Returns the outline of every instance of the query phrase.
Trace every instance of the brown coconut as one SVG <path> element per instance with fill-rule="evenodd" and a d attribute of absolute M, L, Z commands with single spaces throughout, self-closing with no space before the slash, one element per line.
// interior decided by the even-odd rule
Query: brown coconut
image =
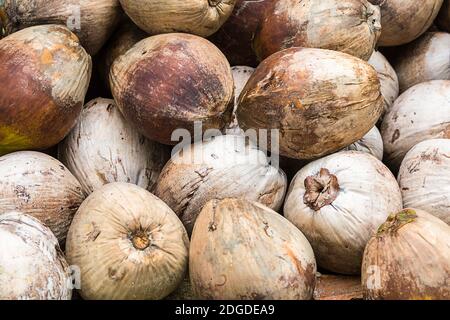
<path fill-rule="evenodd" d="M 258 60 L 252 47 L 254 37 L 258 27 L 264 15 L 264 10 L 270 6 L 275 1 L 271 0 L 260 0 L 256 1 L 248 0 L 237 0 L 233 11 L 231 15 L 222 27 L 214 34 L 209 38 L 213 43 L 217 45 L 227 58 L 232 66 L 241 65 L 255 67 L 258 65 Z"/>
<path fill-rule="evenodd" d="M 37 25 L 52 24 L 60 24 L 65 25 L 79 37 L 81 43 L 89 54 L 95 55 L 112 34 L 120 20 L 122 13 L 119 0 L 10 0 L 3 0 L 0 5 L 0 28 L 3 35 L 7 35 L 21 29 Z"/>
<path fill-rule="evenodd" d="M 362 138 L 376 123 L 383 109 L 384 102 L 380 90 L 380 83 L 376 71 L 367 63 L 357 58 L 344 53 L 322 49 L 290 48 L 273 55 L 260 64 L 240 95 L 237 116 L 241 129 L 278 129 L 280 136 L 280 151 L 281 155 L 299 159 L 307 159 L 316 158 L 339 150 Z"/>
<path fill-rule="evenodd" d="M 188 129 L 193 137 L 194 122 L 201 121 L 203 130 L 212 129 L 223 129 L 230 121 L 233 108 L 233 79 L 229 63 L 220 51 L 209 41 L 200 37 L 187 34 L 175 33 L 153 36 L 141 41 L 114 62 L 110 75 L 110 85 L 116 102 L 126 119 L 135 125 L 138 130 L 150 139 L 166 144 L 175 144 L 171 136 L 175 129 Z"/>
<path fill-rule="evenodd" d="M 365 60 L 369 59 L 373 52 L 381 30 L 379 7 L 372 5 L 365 0 L 306 0 L 302 1 L 294 0 L 276 0 L 266 11 L 254 39 L 254 49 L 260 61 L 274 53 L 290 47 L 302 47 L 328 49 L 345 52 Z"/>
<path fill-rule="evenodd" d="M 64 241 L 74 214 L 85 197 L 80 184 L 64 165 L 57 160 L 42 153 L 26 151 L 22 151 L 0 157 L 0 215 L 12 211 L 19 211 L 32 216 L 38 219 L 52 230 L 60 242 Z"/>
<path fill-rule="evenodd" d="M 181 32 L 199 35 L 205 37 L 210 36 L 218 30 L 231 14 L 236 0 L 185 0 L 181 1 L 177 0 L 120 0 L 121 5 L 129 17 L 142 29 L 151 34 L 156 34 L 176 32 Z"/>
<path fill-rule="evenodd" d="M 417 1 L 407 0 L 368 0 L 372 3 L 380 6 L 381 10 L 381 20 L 382 30 L 378 45 L 383 46 L 399 46 L 411 42 L 427 31 L 432 24 L 438 14 L 444 0 L 421 0 Z"/>
<path fill-rule="evenodd" d="M 21 213 L 13 212 L 0 215 L 0 300 L 70 300 L 72 293 L 72 281 L 70 269 L 59 246 L 58 241 L 50 229 L 41 224 L 37 219 Z"/>
<path fill-rule="evenodd" d="M 416 209 L 405 209 L 396 214 L 392 214 L 371 239 L 365 249 L 362 270 L 362 281 L 364 299 L 407 300 L 450 300 L 450 227 L 439 219 L 424 211 Z"/>
<path fill-rule="evenodd" d="M 433 80 L 450 80 L 450 34 L 443 32 L 427 32 L 416 40 L 398 49 L 396 56 L 393 60 L 393 65 L 399 78 L 400 92 L 404 92 L 411 87 L 417 84 Z"/>
<path fill-rule="evenodd" d="M 40 149 L 45 149 L 55 145 L 61 141 L 73 127 L 81 111 L 89 83 L 91 72 L 91 58 L 81 46 L 76 36 L 63 26 L 53 25 L 47 25 L 28 28 L 17 32 L 5 38 L 0 41 L 0 108 L 0 155 L 19 150 Z"/>
<path fill-rule="evenodd" d="M 190 250 L 189 265 L 191 283 L 196 296 L 202 299 L 277 300 L 303 300 L 312 298 L 315 285 L 316 265 L 313 251 L 309 243 L 300 231 L 282 216 L 260 204 L 239 199 L 225 199 L 220 201 L 212 200 L 203 209 L 199 216 L 193 232 Z"/>

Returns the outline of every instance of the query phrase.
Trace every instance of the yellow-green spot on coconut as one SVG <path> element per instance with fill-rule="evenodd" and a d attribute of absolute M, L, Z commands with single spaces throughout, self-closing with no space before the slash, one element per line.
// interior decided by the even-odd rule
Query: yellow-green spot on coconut
<path fill-rule="evenodd" d="M 377 233 L 380 236 L 387 233 L 391 233 L 392 234 L 396 232 L 405 225 L 412 222 L 417 218 L 417 214 L 415 210 L 411 209 L 405 209 L 397 213 L 391 214 L 388 218 L 385 223 L 380 226 Z"/>
<path fill-rule="evenodd" d="M 33 145 L 31 138 L 20 134 L 16 129 L 6 126 L 0 126 L 0 156 L 4 155 L 10 152 L 27 149 Z"/>

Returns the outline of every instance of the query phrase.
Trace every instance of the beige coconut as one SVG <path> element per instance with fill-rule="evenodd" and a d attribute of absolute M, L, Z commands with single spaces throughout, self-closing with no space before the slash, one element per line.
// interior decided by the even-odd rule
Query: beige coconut
<path fill-rule="evenodd" d="M 231 197 L 237 197 L 259 202 L 275 210 L 279 210 L 282 205 L 287 186 L 286 176 L 284 172 L 270 165 L 269 160 L 265 153 L 259 150 L 243 136 L 230 135 L 216 137 L 209 141 L 195 144 L 184 149 L 172 157 L 163 170 L 156 185 L 155 194 L 168 204 L 182 220 L 189 233 L 191 232 L 197 217 L 204 205 L 211 199 L 221 199 Z"/>
<path fill-rule="evenodd" d="M 79 209 L 70 228 L 66 245 L 66 253 L 69 263 L 79 266 L 81 274 L 81 296 L 85 299 L 114 299 L 146 300 L 161 299 L 167 296 L 179 286 L 184 277 L 187 266 L 189 245 L 187 234 L 180 220 L 166 204 L 146 190 L 131 184 L 116 182 L 104 186 L 90 195 Z"/>
<path fill-rule="evenodd" d="M 170 157 L 170 149 L 158 143 L 150 141 L 143 136 L 129 123 L 125 121 L 114 101 L 109 99 L 98 98 L 93 100 L 86 105 L 76 126 L 59 147 L 59 158 L 75 176 L 81 184 L 86 195 L 106 184 L 113 182 L 123 182 L 132 183 L 151 191 L 164 165 Z"/>
<path fill-rule="evenodd" d="M 418 209 L 406 209 L 398 213 L 391 215 L 369 242 L 365 250 L 362 268 L 362 281 L 364 299 L 407 300 L 450 300 L 450 227 L 441 220 L 426 212 Z"/>
<path fill-rule="evenodd" d="M 72 293 L 72 283 L 71 272 L 59 246 L 58 241 L 52 232 L 35 218 L 21 213 L 12 212 L 0 215 L 0 300 L 70 300 Z"/>
<path fill-rule="evenodd" d="M 413 147 L 407 154 L 404 159 L 400 168 L 398 179 L 402 192 L 404 207 L 411 207 L 423 210 L 434 215 L 450 225 L 450 139 L 430 139 L 422 142 Z"/>
<path fill-rule="evenodd" d="M 367 153 L 372 155 L 378 159 L 378 160 L 382 161 L 383 157 L 383 141 L 380 133 L 377 127 L 373 127 L 365 136 L 356 142 L 350 145 L 343 150 L 348 151 L 358 151 Z"/>
<path fill-rule="evenodd" d="M 195 226 L 191 243 L 189 264 L 191 283 L 195 294 L 201 299 L 275 300 L 279 299 L 288 300 L 303 300 L 312 298 L 315 285 L 316 264 L 312 248 L 302 233 L 294 226 L 280 215 L 261 204 L 240 199 L 211 200 L 203 209 Z"/>
<path fill-rule="evenodd" d="M 33 216 L 50 228 L 60 242 L 65 240 L 73 216 L 85 197 L 79 182 L 61 162 L 43 153 L 23 151 L 6 155 L 0 158 L 0 215 L 10 211 L 19 211 Z"/>
<path fill-rule="evenodd" d="M 400 190 L 395 178 L 385 165 L 374 157 L 366 153 L 351 151 L 338 153 L 312 162 L 307 165 L 298 172 L 290 186 L 284 207 L 284 216 L 301 230 L 312 245 L 319 266 L 327 270 L 342 274 L 359 274 L 361 270 L 361 265 L 364 249 L 371 236 L 375 233 L 379 225 L 383 223 L 389 214 L 402 209 L 402 200 Z"/>
<path fill-rule="evenodd" d="M 450 138 L 450 80 L 436 80 L 419 84 L 407 90 L 397 99 L 392 108 L 386 115 L 381 126 L 381 131 L 384 143 L 385 155 L 386 162 L 395 170 L 399 167 L 406 153 L 414 146 L 420 142 L 425 140 L 437 138 Z"/>
<path fill-rule="evenodd" d="M 177 0 L 120 0 L 121 5 L 129 17 L 142 29 L 151 34 L 157 34 L 175 32 L 182 32 L 194 34 L 205 37 L 209 36 L 216 32 L 228 18 L 232 13 L 236 0 L 185 0 L 181 1 Z"/>

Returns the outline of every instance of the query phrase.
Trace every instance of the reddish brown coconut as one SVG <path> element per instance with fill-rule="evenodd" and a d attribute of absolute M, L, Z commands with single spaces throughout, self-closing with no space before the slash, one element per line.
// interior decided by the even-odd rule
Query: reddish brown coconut
<path fill-rule="evenodd" d="M 340 51 L 353 55 L 365 60 L 369 59 L 373 52 L 381 30 L 379 7 L 372 5 L 365 0 L 306 0 L 302 1 L 294 0 L 278 0 L 265 10 L 265 14 L 254 40 L 254 49 L 260 61 L 274 53 L 290 47 L 298 47 L 319 48 Z"/>
<path fill-rule="evenodd" d="M 257 1 L 241 0 L 237 0 L 232 14 L 220 30 L 210 37 L 211 41 L 218 46 L 228 59 L 232 66 L 241 65 L 256 67 L 258 63 L 257 58 L 252 47 L 252 42 L 265 10 L 274 2 L 271 0 L 261 0 Z"/>
<path fill-rule="evenodd" d="M 110 83 L 115 100 L 126 119 L 134 124 L 140 132 L 152 140 L 167 144 L 175 144 L 171 137 L 174 130 L 182 128 L 188 130 L 193 134 L 195 121 L 201 121 L 203 129 L 223 129 L 230 122 L 234 101 L 234 96 L 233 92 L 234 84 L 230 66 L 224 55 L 209 41 L 200 37 L 187 34 L 173 33 L 154 36 L 141 41 L 114 62 L 110 75 Z"/>
<path fill-rule="evenodd" d="M 46 25 L 24 29 L 4 38 L 0 42 L 0 155 L 19 150 L 36 149 L 45 149 L 57 144 L 65 137 L 74 125 L 81 111 L 88 86 L 91 72 L 91 59 L 79 43 L 78 38 L 65 27 L 56 25 Z"/>

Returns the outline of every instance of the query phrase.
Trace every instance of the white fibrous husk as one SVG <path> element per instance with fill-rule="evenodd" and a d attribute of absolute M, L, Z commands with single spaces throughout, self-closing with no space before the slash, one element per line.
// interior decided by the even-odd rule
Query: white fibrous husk
<path fill-rule="evenodd" d="M 399 78 L 400 92 L 404 92 L 411 87 L 417 84 L 433 80 L 450 80 L 450 34 L 443 32 L 427 32 L 418 39 L 411 43 L 401 48 L 396 54 L 393 64 Z"/>
<path fill-rule="evenodd" d="M 85 193 L 89 194 L 105 184 L 113 182 L 123 182 L 132 183 L 151 191 L 164 165 L 169 158 L 170 154 L 169 148 L 158 143 L 148 140 L 135 129 L 130 123 L 126 122 L 113 100 L 99 98 L 93 100 L 86 105 L 76 126 L 65 140 L 59 147 L 59 158 L 77 178 L 81 184 Z"/>
<path fill-rule="evenodd" d="M 373 127 L 363 138 L 345 148 L 344 151 L 358 151 L 367 153 L 372 155 L 381 161 L 383 158 L 383 141 L 380 133 L 377 127 Z"/>
<path fill-rule="evenodd" d="M 450 138 L 450 80 L 437 80 L 419 84 L 407 90 L 397 99 L 392 108 L 385 116 L 381 128 L 381 132 L 384 142 L 385 156 L 385 160 L 394 170 L 398 168 L 407 152 L 415 145 L 425 140 L 439 138 Z"/>
<path fill-rule="evenodd" d="M 50 229 L 41 224 L 38 220 L 28 215 L 17 212 L 11 212 L 0 215 L 0 300 L 70 300 L 72 293 L 72 281 L 70 269 L 59 246 L 58 241 Z"/>
<path fill-rule="evenodd" d="M 238 100 L 241 93 L 246 84 L 251 76 L 255 70 L 254 68 L 246 66 L 235 66 L 231 68 L 233 76 L 234 82 L 234 92 L 235 96 L 233 113 L 231 122 L 227 128 L 226 131 L 227 134 L 242 134 L 243 130 L 239 126 L 236 116 L 236 112 L 238 105 Z"/>
<path fill-rule="evenodd" d="M 389 214 L 401 210 L 402 206 L 401 192 L 395 178 L 385 165 L 374 157 L 366 153 L 351 151 L 342 152 L 311 162 L 299 171 L 290 186 L 284 207 L 284 216 L 303 232 L 312 245 L 319 266 L 327 270 L 344 274 L 359 274 L 364 249 L 371 236 L 375 233 L 379 225 L 384 222 Z"/>
<path fill-rule="evenodd" d="M 404 207 L 410 207 L 420 209 L 436 216 L 448 224 L 450 224 L 450 139 L 430 139 L 422 142 L 418 144 L 409 151 L 405 157 L 400 168 L 398 179 L 402 192 Z"/>
<path fill-rule="evenodd" d="M 196 296 L 203 299 L 260 300 L 304 300 L 312 298 L 316 280 L 316 263 L 313 250 L 302 232 L 280 215 L 259 203 L 247 201 L 243 199 L 224 199 L 209 201 L 201 211 L 193 232 L 190 250 L 189 270 L 192 287 Z"/>
<path fill-rule="evenodd" d="M 378 74 L 379 79 L 381 84 L 381 92 L 384 98 L 385 102 L 385 111 L 383 114 L 389 109 L 391 108 L 394 102 L 399 96 L 399 82 L 398 77 L 394 69 L 387 59 L 378 51 L 374 51 L 374 52 L 368 62 L 368 63 L 374 67 Z"/>
<path fill-rule="evenodd" d="M 70 228 L 66 245 L 66 253 L 68 262 L 79 267 L 81 278 L 81 297 L 90 300 L 150 300 L 161 299 L 167 296 L 181 284 L 187 270 L 189 243 L 188 236 L 181 222 L 170 208 L 162 201 L 144 189 L 132 184 L 116 182 L 104 186 L 90 195 L 79 209 Z"/>
<path fill-rule="evenodd" d="M 422 210 L 409 208 L 395 214 L 390 215 L 386 222 L 380 227 L 376 235 L 371 238 L 365 250 L 362 268 L 362 281 L 363 295 L 365 299 L 402 300 L 450 300 L 450 227 L 441 220 Z"/>
<path fill-rule="evenodd" d="M 12 211 L 19 211 L 35 217 L 52 230 L 60 242 L 64 242 L 73 216 L 84 199 L 85 195 L 79 182 L 61 162 L 43 153 L 28 151 L 23 151 L 6 155 L 0 158 L 0 214 Z"/>
<path fill-rule="evenodd" d="M 169 205 L 181 219 L 190 233 L 201 209 L 209 200 L 236 197 L 259 202 L 277 211 L 282 205 L 287 185 L 286 176 L 283 171 L 271 165 L 265 153 L 257 149 L 255 145 L 247 140 L 245 136 L 233 135 L 216 136 L 207 141 L 189 146 L 173 156 L 165 166 L 156 185 L 155 194 Z"/>

